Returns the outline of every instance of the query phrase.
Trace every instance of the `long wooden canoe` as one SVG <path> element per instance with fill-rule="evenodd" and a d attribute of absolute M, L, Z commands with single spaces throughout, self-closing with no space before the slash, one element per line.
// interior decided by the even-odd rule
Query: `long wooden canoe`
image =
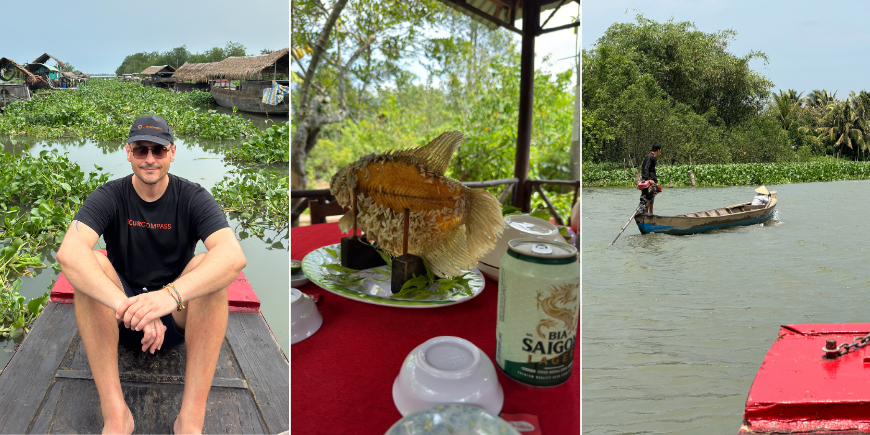
<path fill-rule="evenodd" d="M 766 205 L 753 205 L 749 202 L 705 211 L 674 216 L 662 216 L 647 214 L 639 214 L 635 216 L 635 220 L 641 233 L 694 234 L 734 226 L 749 225 L 761 223 L 771 218 L 777 203 L 776 191 L 771 191 L 771 201 Z"/>
<path fill-rule="evenodd" d="M 73 289 L 61 273 L 51 293 L 52 302 L 48 303 L 21 344 L 0 375 L 0 433 L 99 433 L 103 425 L 99 399 L 83 344 L 76 325 L 72 302 Z M 281 433 L 289 430 L 289 364 L 259 309 L 260 302 L 243 275 L 228 287 L 229 313 L 228 325 L 207 403 L 203 433 Z M 183 343 L 176 348 L 158 351 L 154 355 L 119 345 L 119 371 L 124 398 L 135 419 L 135 433 L 170 433 L 181 404 L 184 382 L 186 347 Z"/>

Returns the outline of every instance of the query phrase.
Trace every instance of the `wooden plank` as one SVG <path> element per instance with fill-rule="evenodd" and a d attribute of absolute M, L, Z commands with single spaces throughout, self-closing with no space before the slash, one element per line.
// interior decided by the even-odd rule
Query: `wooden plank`
<path fill-rule="evenodd" d="M 158 384 L 169 384 L 184 385 L 185 376 L 169 375 L 156 375 L 145 373 L 119 373 L 120 382 L 128 382 Z M 247 389 L 249 384 L 244 380 L 233 378 L 224 378 L 214 377 L 212 383 L 212 387 L 233 388 Z M 58 370 L 56 376 L 59 378 L 80 379 L 93 380 L 93 373 L 89 370 Z"/>
<path fill-rule="evenodd" d="M 34 324 L 33 331 L 25 339 L 0 376 L 0 433 L 25 433 L 33 417 L 46 395 L 48 388 L 54 380 L 54 373 L 64 356 L 77 329 L 72 309 L 63 309 L 57 304 L 49 302 Z"/>
<path fill-rule="evenodd" d="M 92 381 L 77 379 L 60 379 L 54 385 L 49 397 L 54 398 L 51 406 L 45 406 L 40 411 L 38 421 L 28 433 L 100 433 L 103 423 L 99 400 L 95 385 Z M 125 401 L 130 407 L 135 423 L 135 433 L 170 433 L 181 406 L 183 385 L 152 385 L 123 382 L 122 387 Z M 209 393 L 203 433 L 265 433 L 250 390 L 213 388 Z M 49 426 L 44 425 L 47 420 L 51 422 Z"/>
<path fill-rule="evenodd" d="M 269 433 L 278 433 L 289 430 L 289 363 L 278 345 L 261 314 L 234 313 L 230 316 L 227 331 L 227 338 L 238 362 L 240 370 L 250 386 L 255 400 L 260 409 L 264 425 Z"/>

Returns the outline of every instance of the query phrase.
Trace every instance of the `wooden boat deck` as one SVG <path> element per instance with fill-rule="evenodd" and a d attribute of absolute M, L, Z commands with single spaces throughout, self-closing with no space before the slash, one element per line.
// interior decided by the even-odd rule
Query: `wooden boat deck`
<path fill-rule="evenodd" d="M 82 342 L 76 326 L 72 304 L 66 303 L 69 293 L 53 291 L 52 298 L 0 376 L 0 433 L 99 433 L 103 427 L 98 396 Z M 251 296 L 238 288 L 248 286 L 243 274 L 231 287 L 229 299 L 231 304 L 226 335 L 207 402 L 204 433 L 279 433 L 289 430 L 289 364 L 259 310 L 259 299 L 254 310 Z M 182 399 L 186 353 L 184 344 L 173 349 L 158 351 L 154 355 L 119 345 L 119 368 L 123 394 L 136 422 L 135 433 L 170 433 Z M 59 278 L 56 287 L 63 284 Z"/>

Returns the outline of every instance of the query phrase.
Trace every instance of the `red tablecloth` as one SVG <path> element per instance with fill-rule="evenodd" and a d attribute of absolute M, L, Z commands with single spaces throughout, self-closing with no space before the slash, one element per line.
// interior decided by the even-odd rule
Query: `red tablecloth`
<path fill-rule="evenodd" d="M 480 348 L 494 363 L 497 292 L 497 283 L 487 279 L 484 291 L 474 299 L 460 304 L 439 308 L 417 309 L 380 306 L 349 299 L 327 291 L 310 282 L 299 289 L 311 295 L 321 295 L 317 305 L 324 319 L 321 329 L 311 337 L 291 346 L 291 434 L 383 434 L 401 417 L 392 400 L 392 385 L 406 356 L 418 345 L 435 336 L 457 336 L 468 340 Z M 525 413 L 538 416 L 543 435 L 580 435 L 580 351 L 575 353 L 574 373 L 566 384 L 547 389 L 529 388 L 515 382 L 496 369 L 505 397 L 502 413 L 511 414 Z M 322 246 L 339 242 L 341 235 L 335 222 L 291 229 L 291 258 L 300 261 L 311 251 Z"/>

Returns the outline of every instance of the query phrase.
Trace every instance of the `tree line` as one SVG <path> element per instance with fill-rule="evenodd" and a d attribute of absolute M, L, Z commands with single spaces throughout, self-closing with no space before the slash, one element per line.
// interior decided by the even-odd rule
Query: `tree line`
<path fill-rule="evenodd" d="M 583 50 L 583 162 L 614 164 L 625 167 L 637 167 L 648 152 L 653 140 L 664 146 L 660 160 L 671 164 L 748 163 L 805 161 L 827 155 L 866 159 L 870 145 L 870 94 L 863 91 L 840 100 L 826 90 L 814 90 L 806 96 L 793 90 L 772 92 L 773 84 L 768 78 L 751 69 L 749 63 L 753 60 L 769 61 L 763 52 L 754 50 L 740 57 L 727 51 L 737 33 L 729 29 L 712 33 L 701 32 L 690 22 L 657 22 L 638 15 L 633 23 L 612 24 L 591 50 Z"/>
<path fill-rule="evenodd" d="M 246 56 L 246 48 L 241 44 L 230 41 L 223 47 L 213 47 L 201 53 L 192 53 L 183 45 L 164 52 L 142 52 L 128 55 L 115 71 L 116 75 L 138 73 L 151 66 L 168 65 L 177 68 L 186 62 L 195 63 L 208 63 L 221 61 L 229 57 L 237 57 Z M 268 54 L 272 50 L 264 49 L 258 54 Z"/>

